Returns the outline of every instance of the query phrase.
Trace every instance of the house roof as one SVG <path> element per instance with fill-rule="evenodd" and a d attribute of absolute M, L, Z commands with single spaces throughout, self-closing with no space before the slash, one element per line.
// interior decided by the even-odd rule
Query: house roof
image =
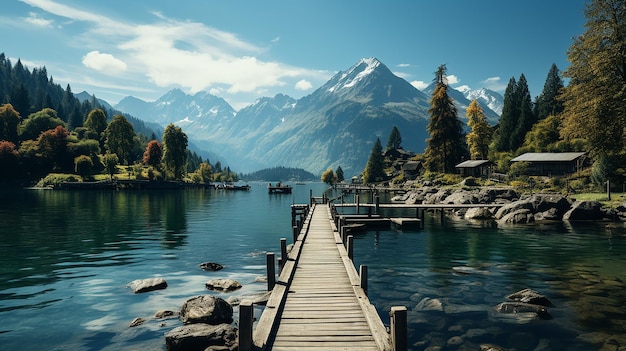
<path fill-rule="evenodd" d="M 406 171 L 415 171 L 421 168 L 422 166 L 421 162 L 417 161 L 408 161 L 403 165 L 403 169 Z"/>
<path fill-rule="evenodd" d="M 531 162 L 567 162 L 572 161 L 577 159 L 585 154 L 584 152 L 565 152 L 563 153 L 526 153 L 519 156 L 511 160 L 511 162 L 518 162 L 522 161 Z"/>
<path fill-rule="evenodd" d="M 487 164 L 491 162 L 488 160 L 467 160 L 469 161 L 465 161 L 455 166 L 457 168 L 475 168 Z"/>

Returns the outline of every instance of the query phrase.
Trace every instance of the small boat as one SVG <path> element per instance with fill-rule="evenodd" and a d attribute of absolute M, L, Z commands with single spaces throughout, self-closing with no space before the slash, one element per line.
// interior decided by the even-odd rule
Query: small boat
<path fill-rule="evenodd" d="M 290 194 L 292 191 L 292 186 L 288 185 L 284 185 L 279 182 L 275 185 L 272 185 L 272 183 L 269 183 L 268 188 L 268 193 L 271 194 L 275 193 L 278 194 Z"/>

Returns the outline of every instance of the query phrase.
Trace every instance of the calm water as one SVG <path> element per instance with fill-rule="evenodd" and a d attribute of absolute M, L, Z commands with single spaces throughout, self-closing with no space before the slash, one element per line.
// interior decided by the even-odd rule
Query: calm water
<path fill-rule="evenodd" d="M 268 195 L 264 184 L 252 184 L 251 192 L 231 192 L 208 190 L 169 192 L 86 192 L 30 191 L 0 194 L 0 349 L 91 350 L 164 350 L 164 333 L 181 324 L 178 320 L 150 321 L 131 329 L 127 325 L 136 317 L 150 318 L 158 309 L 178 310 L 186 299 L 207 292 L 203 284 L 210 278 L 234 278 L 245 286 L 234 295 L 244 295 L 266 290 L 266 285 L 254 281 L 265 273 L 265 251 L 279 251 L 279 238 L 286 237 L 291 241 L 290 204 L 307 202 L 310 188 L 317 197 L 326 187 L 322 184 L 296 185 L 292 195 Z M 559 224 L 497 228 L 490 224 L 471 224 L 464 221 L 448 220 L 442 225 L 436 216 L 427 218 L 426 229 L 413 231 L 380 230 L 357 235 L 355 239 L 355 263 L 369 265 L 371 298 L 386 324 L 390 306 L 403 304 L 409 308 L 410 345 L 413 351 L 438 346 L 443 350 L 470 350 L 485 342 L 519 350 L 598 350 L 604 345 L 626 345 L 626 312 L 621 311 L 626 300 L 626 231 L 621 224 L 608 228 L 603 224 L 584 224 L 569 226 Z M 547 296 L 555 306 L 549 309 L 552 318 L 519 325 L 501 318 L 492 310 L 505 296 L 523 288 L 532 288 Z M 163 276 L 170 286 L 164 290 L 134 295 L 126 285 L 134 279 Z M 208 261 L 224 264 L 224 271 L 204 272 L 197 265 Z M 443 310 L 425 310 L 419 303 L 425 299 L 439 300 Z"/>

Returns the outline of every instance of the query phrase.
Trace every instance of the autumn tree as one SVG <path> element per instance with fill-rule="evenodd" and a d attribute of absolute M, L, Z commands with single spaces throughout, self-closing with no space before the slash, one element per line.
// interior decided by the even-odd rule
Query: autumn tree
<path fill-rule="evenodd" d="M 398 149 L 402 143 L 402 139 L 399 131 L 397 127 L 395 126 L 394 126 L 390 134 L 386 148 L 387 150 L 394 149 Z"/>
<path fill-rule="evenodd" d="M 466 137 L 471 159 L 487 159 L 492 132 L 491 128 L 489 125 L 482 109 L 475 98 L 470 104 L 466 111 L 466 115 L 468 118 L 468 125 L 471 130 Z"/>
<path fill-rule="evenodd" d="M 433 91 L 431 101 L 431 108 L 429 109 L 430 119 L 427 129 L 430 136 L 427 140 L 427 146 L 425 152 L 426 162 L 426 166 L 429 170 L 450 173 L 454 172 L 455 166 L 467 156 L 467 152 L 465 140 L 462 124 L 457 115 L 457 110 L 447 92 L 448 88 L 446 74 L 446 66 L 441 64 L 435 73 L 435 88 Z"/>
<path fill-rule="evenodd" d="M 574 40 L 567 53 L 570 66 L 563 72 L 564 76 L 570 78 L 569 84 L 564 89 L 561 97 L 564 105 L 561 134 L 565 139 L 584 138 L 588 140 L 591 154 L 599 160 L 603 159 L 602 164 L 616 164 L 612 160 L 623 150 L 626 122 L 626 8 L 624 0 L 592 0 L 587 3 L 584 13 L 587 20 L 585 32 Z"/>
<path fill-rule="evenodd" d="M 170 123 L 165 129 L 163 136 L 163 160 L 169 176 L 174 179 L 182 179 L 185 170 L 185 166 L 187 159 L 187 152 L 188 140 L 187 135 L 183 132 L 181 128 Z"/>
<path fill-rule="evenodd" d="M 38 146 L 38 150 L 42 157 L 52 163 L 52 171 L 71 171 L 72 160 L 67 151 L 67 139 L 69 132 L 62 126 L 60 125 L 55 128 L 41 133 L 37 140 Z"/>
<path fill-rule="evenodd" d="M 18 165 L 19 167 L 19 154 L 14 143 L 10 142 L 11 141 L 0 140 L 0 169 L 3 171 L 0 171 L 0 180 L 12 180 L 17 178 L 19 174 Z"/>
<path fill-rule="evenodd" d="M 127 165 L 131 161 L 130 156 L 134 146 L 134 139 L 135 135 L 133 127 L 123 115 L 115 115 L 113 119 L 104 131 L 105 139 L 105 145 L 108 152 L 112 154 L 116 154 L 120 163 Z"/>
<path fill-rule="evenodd" d="M 143 155 L 143 164 L 154 167 L 158 169 L 160 165 L 163 154 L 163 150 L 162 146 L 160 142 L 156 140 L 151 140 L 148 144 L 146 149 Z"/>
<path fill-rule="evenodd" d="M 335 184 L 337 179 L 335 174 L 332 168 L 328 168 L 327 170 L 322 173 L 321 177 L 321 181 L 329 185 Z"/>
<path fill-rule="evenodd" d="M 20 122 L 20 117 L 19 113 L 15 110 L 11 104 L 7 104 L 0 106 L 0 140 L 8 141 L 14 143 L 18 143 L 18 126 Z"/>
<path fill-rule="evenodd" d="M 382 145 L 379 138 L 377 138 L 371 152 L 363 174 L 363 183 L 372 183 L 380 180 L 385 177 L 384 168 L 384 159 L 382 153 L 383 152 Z"/>

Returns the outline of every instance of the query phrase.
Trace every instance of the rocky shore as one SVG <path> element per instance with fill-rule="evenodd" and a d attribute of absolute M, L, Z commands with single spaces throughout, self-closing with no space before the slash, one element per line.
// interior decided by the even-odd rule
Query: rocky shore
<path fill-rule="evenodd" d="M 457 210 L 452 214 L 470 220 L 493 220 L 500 224 L 522 224 L 548 220 L 555 221 L 626 221 L 626 206 L 622 205 L 615 208 L 604 208 L 599 201 L 576 201 L 575 196 L 569 197 L 556 193 L 520 194 L 510 187 L 466 187 L 458 189 L 442 188 L 426 186 L 418 189 L 412 189 L 404 194 L 393 197 L 391 202 L 410 204 L 476 204 L 475 208 Z"/>

